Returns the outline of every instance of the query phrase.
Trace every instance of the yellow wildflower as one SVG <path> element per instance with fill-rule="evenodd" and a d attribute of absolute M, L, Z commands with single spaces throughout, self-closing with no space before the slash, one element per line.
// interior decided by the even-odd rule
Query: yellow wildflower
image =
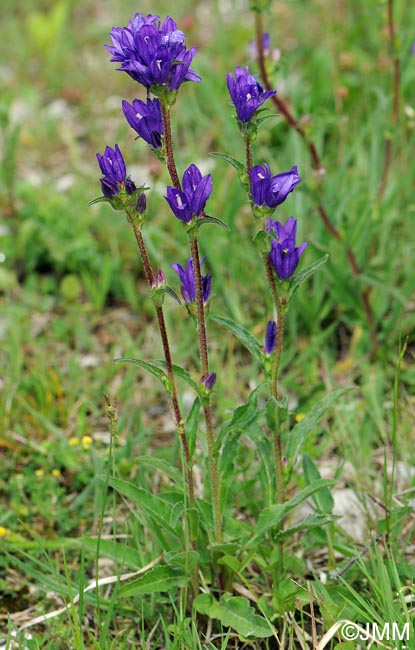
<path fill-rule="evenodd" d="M 86 435 L 82 437 L 82 445 L 84 450 L 89 450 L 90 447 L 93 441 L 92 437 Z"/>

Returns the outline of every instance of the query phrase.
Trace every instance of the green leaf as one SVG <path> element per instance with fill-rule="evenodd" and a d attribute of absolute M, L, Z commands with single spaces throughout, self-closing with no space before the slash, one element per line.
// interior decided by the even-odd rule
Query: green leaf
<path fill-rule="evenodd" d="M 151 467 L 157 469 L 161 471 L 167 476 L 180 486 L 183 484 L 183 478 L 180 471 L 175 467 L 170 464 L 170 463 L 163 459 L 152 456 L 140 456 L 134 459 L 139 466 L 146 466 Z"/>
<path fill-rule="evenodd" d="M 245 327 L 230 319 L 219 316 L 211 315 L 210 319 L 222 326 L 223 326 L 236 336 L 239 340 L 248 350 L 260 365 L 262 364 L 262 355 L 258 341 Z"/>
<path fill-rule="evenodd" d="M 215 453 L 218 453 L 224 438 L 229 432 L 236 431 L 240 433 L 247 429 L 255 420 L 259 416 L 260 412 L 258 409 L 258 393 L 266 383 L 262 383 L 251 392 L 248 398 L 248 402 L 236 408 L 231 419 L 224 423 L 221 428 L 218 435 L 215 446 Z"/>
<path fill-rule="evenodd" d="M 108 484 L 121 494 L 138 506 L 145 514 L 156 522 L 164 529 L 177 537 L 181 537 L 170 524 L 171 506 L 168 502 L 153 494 L 128 482 L 113 477 L 109 477 Z"/>
<path fill-rule="evenodd" d="M 260 478 L 265 496 L 265 503 L 272 504 L 274 496 L 275 486 L 275 456 L 271 440 L 263 435 L 262 428 L 261 430 L 262 436 L 259 436 L 255 441 L 256 448 L 260 456 L 262 463 Z"/>
<path fill-rule="evenodd" d="M 136 569 L 142 567 L 142 559 L 137 550 L 123 543 L 116 542 L 115 540 L 99 540 L 96 538 L 83 538 L 80 543 L 86 550 L 92 552 L 95 556 L 99 550 L 100 555 L 107 557 L 121 564 L 121 565 Z"/>
<path fill-rule="evenodd" d="M 182 552 L 170 551 L 164 554 L 165 563 L 173 568 L 178 568 L 184 570 L 186 573 L 190 573 L 197 564 L 199 560 L 199 553 L 195 551 Z"/>
<path fill-rule="evenodd" d="M 266 638 L 272 636 L 274 633 L 272 626 L 262 617 L 257 614 L 246 598 L 240 597 L 232 597 L 228 595 L 223 596 L 218 603 L 211 594 L 202 594 L 195 599 L 194 604 L 196 611 L 204 615 L 220 620 L 222 624 L 235 630 L 239 635 L 245 639 L 250 638 Z"/>
<path fill-rule="evenodd" d="M 187 580 L 186 576 L 179 574 L 171 568 L 166 566 L 156 566 L 145 574 L 132 582 L 121 587 L 118 592 L 118 596 L 134 596 L 159 592 L 166 592 L 176 587 L 184 586 Z"/>
<path fill-rule="evenodd" d="M 308 435 L 317 425 L 321 418 L 331 406 L 348 392 L 354 389 L 352 386 L 348 388 L 340 389 L 334 391 L 317 402 L 301 421 L 294 426 L 289 435 L 288 440 L 287 458 L 291 467 L 294 465 Z"/>
<path fill-rule="evenodd" d="M 187 384 L 193 388 L 193 389 L 202 399 L 203 395 L 199 383 L 193 380 L 190 375 L 188 371 L 181 367 L 173 364 L 172 369 L 174 374 L 184 380 Z M 153 362 L 154 366 L 161 368 L 166 369 L 166 364 L 164 360 L 154 360 Z"/>
<path fill-rule="evenodd" d="M 254 545 L 263 539 L 266 532 L 271 528 L 276 528 L 281 524 L 288 513 L 296 508 L 300 504 L 319 490 L 326 487 L 334 485 L 337 481 L 326 479 L 320 479 L 306 487 L 284 504 L 275 504 L 265 508 L 259 516 L 255 534 L 248 542 L 249 547 Z"/>
<path fill-rule="evenodd" d="M 236 169 L 239 175 L 245 173 L 245 166 L 242 162 L 230 155 L 225 153 L 219 152 L 210 152 L 210 156 L 224 160 Z"/>
<path fill-rule="evenodd" d="M 192 458 L 195 450 L 197 433 L 199 426 L 199 414 L 201 403 L 199 397 L 196 397 L 186 419 L 185 427 L 185 431 L 189 449 L 191 459 Z"/>
<path fill-rule="evenodd" d="M 329 489 L 325 488 L 313 495 L 313 500 L 318 511 L 323 514 L 329 514 L 332 512 L 334 505 L 334 500 Z M 308 454 L 303 454 L 303 470 L 306 483 L 308 485 L 321 478 L 320 472 Z"/>
<path fill-rule="evenodd" d="M 302 271 L 294 274 L 291 279 L 289 284 L 287 298 L 287 305 L 289 304 L 298 289 L 305 280 L 309 277 L 320 267 L 328 261 L 329 255 L 327 254 L 315 262 L 308 266 Z"/>
<path fill-rule="evenodd" d="M 157 367 L 154 363 L 146 362 L 142 360 L 133 358 L 116 358 L 113 362 L 125 362 L 133 364 L 138 366 L 144 369 L 152 375 L 158 379 L 165 385 L 167 377 L 164 371 Z"/>
<path fill-rule="evenodd" d="M 334 521 L 340 517 L 334 516 L 336 515 L 308 514 L 304 519 L 294 526 L 289 528 L 285 528 L 282 530 L 277 532 L 273 537 L 273 541 L 279 541 L 288 537 L 290 537 L 299 532 L 302 532 L 309 529 L 323 526 Z"/>

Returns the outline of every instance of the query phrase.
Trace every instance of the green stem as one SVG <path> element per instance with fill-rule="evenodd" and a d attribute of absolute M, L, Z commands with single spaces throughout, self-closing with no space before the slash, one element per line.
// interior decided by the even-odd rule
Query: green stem
<path fill-rule="evenodd" d="M 201 361 L 202 375 L 206 377 L 209 373 L 209 363 L 207 333 L 203 297 L 202 276 L 201 272 L 199 248 L 197 239 L 190 238 L 189 242 L 193 263 L 196 293 L 197 321 L 197 329 L 199 341 L 199 348 Z M 222 543 L 222 520 L 220 508 L 220 489 L 217 465 L 214 455 L 215 436 L 214 435 L 209 397 L 203 406 L 208 448 L 208 459 L 212 493 L 212 505 L 216 543 Z M 167 101 L 160 101 L 164 133 L 164 141 L 166 164 L 173 186 L 177 189 L 181 189 L 181 185 L 175 162 L 172 143 L 170 113 Z"/>
<path fill-rule="evenodd" d="M 177 389 L 173 369 L 170 348 L 163 310 L 162 306 L 156 306 L 156 315 L 162 343 L 166 366 L 166 370 L 170 386 L 172 403 L 177 431 L 181 442 L 185 458 L 190 507 L 195 508 L 194 487 L 191 456 L 185 432 L 185 423 L 182 417 L 177 394 Z M 128 219 L 132 227 L 139 250 L 144 270 L 148 284 L 152 288 L 154 281 L 154 275 L 141 231 L 133 215 L 128 215 Z"/>

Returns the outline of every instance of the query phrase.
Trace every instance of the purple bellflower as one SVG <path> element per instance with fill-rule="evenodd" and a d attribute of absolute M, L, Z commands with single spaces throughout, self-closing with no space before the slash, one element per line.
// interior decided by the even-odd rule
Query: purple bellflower
<path fill-rule="evenodd" d="M 301 181 L 301 179 L 298 174 L 298 167 L 294 166 L 287 172 L 280 173 L 271 177 L 271 172 L 267 162 L 262 165 L 254 166 L 249 173 L 250 177 L 250 186 L 252 199 L 255 204 L 260 207 L 264 205 L 268 208 L 272 210 L 284 202 L 287 197 Z"/>
<path fill-rule="evenodd" d="M 124 191 L 131 196 L 137 189 L 134 183 L 131 179 L 126 177 L 126 166 L 121 152 L 117 144 L 115 144 L 115 150 L 107 146 L 103 155 L 97 153 L 96 156 L 103 176 L 100 180 L 103 194 L 106 198 L 111 199 L 116 195 Z"/>
<path fill-rule="evenodd" d="M 271 355 L 274 350 L 276 345 L 277 335 L 277 325 L 275 321 L 269 321 L 267 327 L 266 331 L 265 344 L 265 351 L 266 355 Z"/>
<path fill-rule="evenodd" d="M 153 88 L 157 86 L 165 86 L 168 90 L 177 91 L 184 81 L 200 82 L 200 77 L 190 67 L 197 48 L 187 50 L 184 41 L 186 37 L 182 31 L 178 30 L 175 21 L 167 15 L 162 25 L 159 16 L 150 14 L 145 17 L 138 12 L 126 27 L 114 27 L 110 35 L 113 44 L 105 46 L 112 56 L 111 61 L 122 63 L 118 70 L 127 72 L 130 77 L 147 88 Z"/>
<path fill-rule="evenodd" d="M 193 262 L 193 258 L 189 258 L 185 269 L 179 264 L 171 264 L 172 267 L 176 272 L 178 274 L 182 284 L 181 287 L 181 291 L 184 301 L 189 304 L 196 301 L 196 287 Z M 211 293 L 211 275 L 209 274 L 202 276 L 202 283 L 203 301 L 205 305 L 208 301 Z M 204 257 L 201 262 L 201 268 L 205 259 Z"/>
<path fill-rule="evenodd" d="M 297 222 L 295 218 L 290 217 L 284 227 L 280 222 L 273 221 L 271 229 L 276 232 L 278 239 L 273 239 L 271 245 L 271 250 L 269 256 L 272 265 L 280 279 L 285 280 L 290 279 L 294 273 L 298 265 L 300 257 L 308 245 L 307 241 L 299 247 L 296 247 L 296 236 Z"/>
<path fill-rule="evenodd" d="M 177 218 L 187 224 L 191 222 L 194 217 L 199 217 L 203 212 L 207 201 L 212 191 L 212 179 L 210 174 L 203 176 L 196 165 L 192 164 L 184 171 L 182 182 L 182 190 L 171 187 L 167 187 L 167 194 L 165 197 L 172 211 Z"/>
<path fill-rule="evenodd" d="M 264 92 L 263 88 L 257 80 L 258 75 L 252 75 L 248 67 L 244 68 L 238 67 L 235 70 L 235 79 L 230 72 L 227 75 L 227 85 L 233 103 L 236 109 L 238 120 L 243 123 L 249 123 L 254 114 L 268 98 L 274 95 L 277 91 L 273 90 Z"/>
<path fill-rule="evenodd" d="M 125 117 L 130 126 L 136 131 L 138 135 L 154 149 L 160 149 L 162 146 L 162 137 L 164 133 L 161 112 L 160 103 L 157 98 L 153 99 L 148 98 L 146 102 L 136 99 L 131 104 L 123 99 L 122 106 Z"/>

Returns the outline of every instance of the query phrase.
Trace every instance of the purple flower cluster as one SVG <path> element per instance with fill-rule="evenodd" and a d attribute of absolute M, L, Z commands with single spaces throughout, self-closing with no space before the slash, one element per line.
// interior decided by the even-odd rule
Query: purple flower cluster
<path fill-rule="evenodd" d="M 160 104 L 158 98 L 150 99 L 149 97 L 146 102 L 136 99 L 131 104 L 123 99 L 122 106 L 125 117 L 130 126 L 135 130 L 140 137 L 154 149 L 160 149 L 162 146 L 162 137 L 164 133 Z"/>
<path fill-rule="evenodd" d="M 274 90 L 264 92 L 263 88 L 257 80 L 258 75 L 252 75 L 248 67 L 244 68 L 238 67 L 235 70 L 235 79 L 230 72 L 227 75 L 227 85 L 233 103 L 236 109 L 238 120 L 243 123 L 249 123 L 256 111 L 262 106 L 265 101 L 277 92 Z"/>
<path fill-rule="evenodd" d="M 193 259 L 189 257 L 185 269 L 179 264 L 171 264 L 172 268 L 176 271 L 181 281 L 181 291 L 184 301 L 189 304 L 196 301 L 196 288 Z M 211 293 L 211 275 L 209 274 L 202 276 L 202 283 L 203 301 L 206 305 L 210 297 Z M 201 261 L 201 268 L 205 259 L 204 257 Z"/>
<path fill-rule="evenodd" d="M 284 226 L 279 222 L 272 219 L 268 219 L 268 231 L 273 232 L 277 238 L 272 240 L 271 249 L 269 256 L 272 265 L 281 281 L 291 278 L 295 271 L 298 265 L 300 257 L 308 245 L 307 241 L 297 248 L 296 241 L 297 221 L 294 217 L 290 217 Z"/>
<path fill-rule="evenodd" d="M 97 153 L 96 156 L 103 176 L 100 181 L 103 194 L 106 198 L 111 199 L 116 195 L 124 191 L 131 196 L 137 189 L 133 181 L 126 176 L 126 166 L 121 152 L 118 145 L 115 143 L 115 150 L 107 146 L 103 155 Z"/>
<path fill-rule="evenodd" d="M 200 82 L 200 77 L 190 67 L 196 48 L 188 50 L 184 44 L 186 36 L 182 31 L 178 30 L 175 21 L 167 15 L 162 25 L 159 16 L 150 14 L 145 17 L 138 12 L 126 27 L 114 27 L 111 32 L 112 46 L 106 46 L 112 56 L 111 61 L 122 63 L 118 70 L 125 71 L 133 79 L 147 88 L 153 88 L 159 86 L 164 86 L 173 91 L 177 91 L 184 81 Z"/>
<path fill-rule="evenodd" d="M 172 211 L 177 218 L 187 224 L 191 222 L 194 217 L 200 216 L 203 212 L 207 201 L 212 191 L 212 179 L 210 174 L 203 176 L 196 165 L 192 164 L 184 171 L 182 182 L 182 190 L 169 186 L 167 189 L 167 196 L 165 197 Z"/>
<path fill-rule="evenodd" d="M 287 197 L 302 180 L 299 176 L 297 166 L 294 166 L 287 172 L 280 173 L 273 176 L 267 163 L 261 165 L 254 166 L 249 173 L 250 179 L 250 189 L 253 202 L 259 207 L 265 206 L 271 210 L 273 210 L 278 206 L 284 202 Z"/>

